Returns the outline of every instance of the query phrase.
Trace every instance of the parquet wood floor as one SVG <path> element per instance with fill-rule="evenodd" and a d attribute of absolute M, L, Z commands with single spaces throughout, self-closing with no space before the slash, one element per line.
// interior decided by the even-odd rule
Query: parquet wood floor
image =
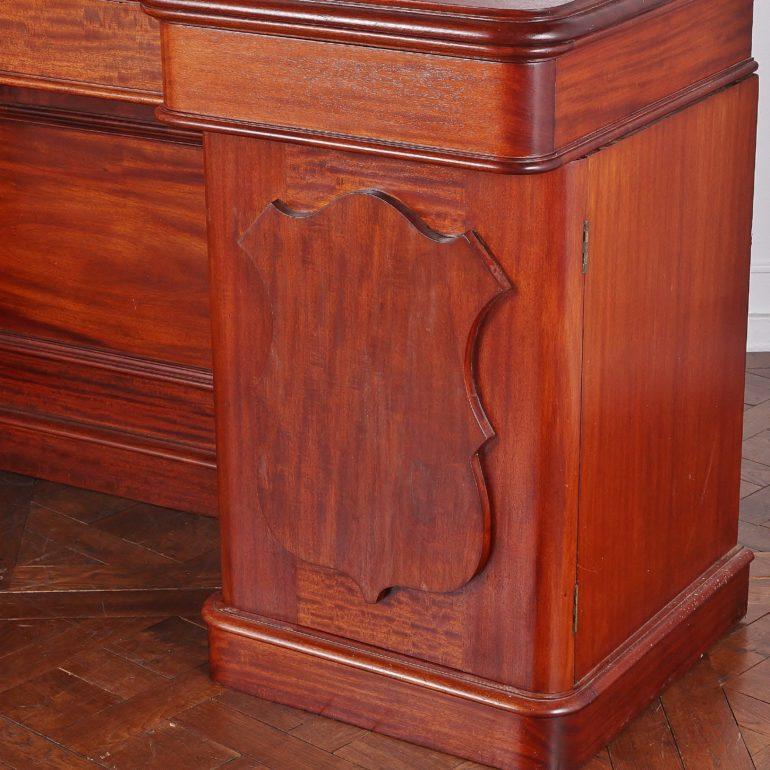
<path fill-rule="evenodd" d="M 0 472 L 0 770 L 115 768 L 121 770 L 208 770 L 212 768 L 294 770 L 361 768 L 368 770 L 469 770 L 480 766 L 320 717 L 223 689 L 209 680 L 206 670 L 206 634 L 198 612 L 201 602 L 219 584 L 216 521 Z M 710 770 L 770 770 L 770 353 L 748 355 L 740 540 L 758 553 L 752 571 L 750 607 L 747 618 L 586 766 L 591 770 Z"/>

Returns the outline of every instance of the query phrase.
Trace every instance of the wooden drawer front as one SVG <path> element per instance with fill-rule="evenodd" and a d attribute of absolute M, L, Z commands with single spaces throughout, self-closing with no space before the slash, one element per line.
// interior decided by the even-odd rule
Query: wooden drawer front
<path fill-rule="evenodd" d="M 114 97 L 133 101 L 160 102 L 161 84 L 161 60 L 157 22 L 142 12 L 138 2 L 119 2 L 115 0 L 16 0 L 0 4 L 0 82 Z"/>
<path fill-rule="evenodd" d="M 390 48 L 336 43 L 325 39 L 309 39 L 294 21 L 281 28 L 299 37 L 265 34 L 248 15 L 266 7 L 256 1 L 235 20 L 222 11 L 191 0 L 152 0 L 150 10 L 162 20 L 161 35 L 164 59 L 164 120 L 178 125 L 433 162 L 507 173 L 541 172 L 586 155 L 616 139 L 746 77 L 757 67 L 750 54 L 752 14 L 751 0 L 671 0 L 600 31 L 585 30 L 583 36 L 543 52 L 532 49 L 501 60 L 403 50 L 394 39 Z M 167 6 L 182 7 L 181 16 Z"/>
<path fill-rule="evenodd" d="M 163 29 L 165 65 L 165 105 L 173 111 L 309 132 L 321 135 L 396 143 L 459 153 L 502 156 L 538 155 L 552 147 L 552 63 L 508 64 L 257 35 L 168 24 Z"/>

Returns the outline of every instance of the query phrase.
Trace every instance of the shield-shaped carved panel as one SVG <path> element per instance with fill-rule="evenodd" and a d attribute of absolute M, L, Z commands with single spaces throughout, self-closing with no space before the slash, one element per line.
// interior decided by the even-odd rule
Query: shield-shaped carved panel
<path fill-rule="evenodd" d="M 439 593 L 460 588 L 480 569 L 490 548 L 490 507 L 477 452 L 493 434 L 474 386 L 474 351 L 479 326 L 494 300 L 511 288 L 502 270 L 473 232 L 450 238 L 431 231 L 399 203 L 382 194 L 366 192 L 344 196 L 315 213 L 292 212 L 279 203 L 270 204 L 239 242 L 258 270 L 263 306 L 262 320 L 269 328 L 270 345 L 260 364 L 260 374 L 248 387 L 260 434 L 256 455 L 260 507 L 273 535 L 295 557 L 345 573 L 358 583 L 367 601 L 376 601 L 385 589 L 400 585 Z"/>

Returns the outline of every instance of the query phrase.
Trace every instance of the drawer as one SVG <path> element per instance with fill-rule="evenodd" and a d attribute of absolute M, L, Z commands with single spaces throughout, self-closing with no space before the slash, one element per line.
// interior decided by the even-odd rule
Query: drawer
<path fill-rule="evenodd" d="M 119 2 L 115 0 L 14 0 L 0 4 L 0 32 L 3 42 L 0 48 L 0 83 L 27 86 L 151 103 L 160 101 L 162 84 L 160 45 L 157 22 L 143 13 L 138 2 Z"/>
<path fill-rule="evenodd" d="M 508 173 L 543 171 L 584 155 L 644 125 L 745 77 L 756 68 L 750 54 L 752 13 L 750 0 L 674 0 L 643 3 L 590 3 L 593 10 L 561 24 L 515 8 L 513 3 L 491 3 L 462 41 L 458 42 L 457 15 L 468 10 L 461 1 L 426 21 L 424 8 L 389 7 L 387 25 L 381 7 L 341 0 L 333 5 L 344 22 L 334 26 L 322 3 L 289 3 L 279 13 L 272 4 L 240 0 L 213 9 L 194 0 L 143 0 L 144 9 L 161 20 L 164 55 L 164 117 L 171 122 L 326 147 L 427 160 Z"/>

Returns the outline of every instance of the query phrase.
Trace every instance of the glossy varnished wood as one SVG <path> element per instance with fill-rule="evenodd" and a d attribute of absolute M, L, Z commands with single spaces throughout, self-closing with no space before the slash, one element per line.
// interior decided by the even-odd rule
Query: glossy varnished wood
<path fill-rule="evenodd" d="M 0 310 L 0 325 L 7 330 L 95 348 L 117 349 L 127 354 L 199 368 L 210 367 L 204 208 L 200 151 L 177 144 L 59 129 L 15 122 L 0 122 L 2 184 L 5 189 L 0 215 L 7 237 L 3 242 L 3 301 Z"/>
<path fill-rule="evenodd" d="M 0 83 L 15 85 L 32 85 L 38 88 L 112 97 L 129 101 L 155 103 L 160 100 L 161 82 L 161 63 L 157 24 L 140 12 L 139 2 L 116 2 L 112 0 L 6 0 L 0 8 L 0 33 L 5 41 L 0 52 Z"/>
<path fill-rule="evenodd" d="M 95 352 L 81 347 L 61 344 L 0 331 L 0 379 L 3 383 L 3 410 L 49 416 L 54 419 L 76 422 L 172 442 L 214 454 L 211 381 L 207 372 L 187 371 L 170 365 L 131 359 L 123 354 Z"/>
<path fill-rule="evenodd" d="M 159 766 L 176 770 L 205 766 L 307 768 L 362 766 L 376 770 L 442 768 L 480 769 L 481 766 L 330 719 L 208 684 L 200 666 L 206 654 L 204 629 L 168 613 L 193 611 L 214 569 L 169 586 L 181 561 L 202 565 L 210 560 L 216 534 L 205 520 L 162 509 L 145 510 L 129 501 L 0 473 L 0 567 L 9 578 L 22 569 L 28 591 L 7 591 L 1 584 L 0 645 L 0 762 L 20 770 L 47 765 L 84 768 L 108 766 L 124 770 Z M 770 404 L 770 354 L 749 355 L 741 521 L 742 541 L 758 550 L 752 569 L 748 616 L 687 675 L 674 683 L 585 767 L 591 770 L 670 770 L 674 768 L 763 768 L 767 765 L 770 718 L 767 683 L 770 649 L 770 509 L 768 505 Z M 69 590 L 42 590 L 49 575 L 60 585 L 67 574 Z M 29 612 L 23 619 L 11 620 L 10 608 Z M 35 586 L 29 579 L 35 568 L 42 577 Z M 126 576 L 135 574 L 133 589 L 126 588 Z"/>
<path fill-rule="evenodd" d="M 557 60 L 554 146 L 563 147 L 607 126 L 626 121 L 629 116 L 665 100 L 687 99 L 687 92 L 696 89 L 706 81 L 741 65 L 750 58 L 752 19 L 751 4 L 738 0 L 695 0 L 695 2 L 671 3 L 647 14 L 634 23 L 635 33 L 630 35 L 629 24 L 586 41 Z M 622 66 L 608 67 L 608 62 L 622 62 Z M 679 36 L 683 31 L 686 35 L 686 45 Z"/>
<path fill-rule="evenodd" d="M 552 124 L 545 105 L 553 101 L 552 67 L 551 63 L 520 64 L 474 61 L 311 41 L 290 40 L 188 26 L 166 26 L 162 28 L 165 61 L 164 106 L 171 111 L 288 129 L 299 129 L 301 133 L 374 140 L 432 148 L 445 148 L 448 153 L 511 156 L 544 154 L 552 148 Z M 273 99 L 259 98 L 261 88 L 272 88 Z M 318 111 L 318 100 L 325 104 L 324 111 Z M 480 113 L 488 117 L 479 122 Z"/>
<path fill-rule="evenodd" d="M 647 240 L 665 254 L 671 239 L 693 244 L 689 265 L 698 260 L 699 281 L 683 282 L 674 312 L 721 299 L 729 319 L 744 318 L 750 191 L 745 185 L 751 162 L 756 84 L 750 80 L 714 96 L 589 159 L 541 176 L 506 176 L 442 169 L 445 193 L 433 195 L 431 167 L 383 160 L 364 161 L 323 152 L 211 133 L 206 140 L 219 424 L 224 552 L 224 602 L 209 603 L 213 671 L 220 682 L 288 704 L 333 713 L 347 721 L 502 767 L 577 766 L 615 733 L 673 677 L 684 670 L 745 611 L 749 552 L 733 548 L 736 533 L 707 531 L 679 568 L 680 547 L 692 536 L 682 527 L 680 540 L 657 541 L 658 557 L 627 567 L 626 584 L 615 574 L 583 587 L 577 560 L 594 541 L 601 560 L 603 538 L 612 537 L 618 565 L 629 560 L 625 528 L 589 523 L 595 503 L 588 474 L 602 462 L 590 431 L 581 438 L 580 408 L 589 409 L 581 388 L 602 365 L 583 351 L 583 323 L 594 356 L 593 317 L 604 320 L 614 305 L 591 293 L 590 222 L 607 216 L 600 197 L 610 185 L 595 165 L 618 154 L 618 179 L 625 179 L 626 155 L 639 146 L 639 175 L 674 166 L 685 190 L 689 183 L 701 185 L 705 215 L 717 177 L 729 177 L 744 195 L 735 199 L 733 240 L 722 245 L 734 259 L 721 270 L 742 266 L 730 283 L 705 259 L 707 234 L 696 237 L 697 221 L 676 217 L 675 236 L 656 228 Z M 325 558 L 316 566 L 267 523 L 264 483 L 284 450 L 272 449 L 260 464 L 259 378 L 272 367 L 258 365 L 265 320 L 246 311 L 265 306 L 266 279 L 250 273 L 252 262 L 283 251 L 295 239 L 275 224 L 276 241 L 250 247 L 249 230 L 270 201 L 288 199 L 300 211 L 334 210 L 334 193 L 373 187 L 431 226 L 434 215 L 456 232 L 473 228 L 515 288 L 480 329 L 476 374 L 478 390 L 497 435 L 479 453 L 493 513 L 488 563 L 471 582 L 451 594 L 396 587 L 374 604 L 365 602 L 348 569 Z M 735 445 L 718 478 L 687 500 L 680 517 L 694 519 L 707 504 L 726 522 L 735 521 L 735 511 L 721 504 L 736 476 Z M 622 584 L 626 604 L 651 565 L 655 572 L 635 610 L 605 616 L 612 642 L 601 649 L 590 609 Z M 328 238 L 305 240 L 302 254 L 324 260 L 324 274 L 345 263 Z M 661 303 L 654 286 L 637 279 L 618 307 L 632 314 L 640 302 Z M 645 360 L 655 356 L 656 314 L 633 319 L 644 331 L 633 354 Z M 623 491 L 640 510 L 652 504 L 643 470 L 634 468 Z M 651 446 L 662 436 L 657 409 L 633 429 Z M 667 197 L 652 184 L 634 190 L 654 214 Z M 640 531 L 651 540 L 668 510 L 638 515 Z M 726 160 L 702 180 L 699 149 L 708 157 L 718 145 Z M 737 358 L 744 327 L 740 325 L 715 343 Z M 324 380 L 343 383 L 342 372 L 328 366 L 337 354 L 317 357 Z M 592 529 L 585 545 L 578 539 L 578 462 L 582 462 L 581 525 Z M 290 399 L 274 403 L 270 415 L 293 424 Z M 666 500 L 692 482 L 670 478 L 659 495 Z M 334 330 L 327 315 L 317 310 L 312 316 L 323 339 Z M 315 169 L 310 182 L 296 170 L 286 171 L 290 156 Z M 726 410 L 740 397 L 730 383 L 718 403 Z M 324 441 L 331 447 L 345 432 L 328 422 Z M 631 212 L 641 207 L 617 192 L 614 199 Z M 377 576 L 382 564 L 363 560 L 357 566 Z M 243 366 L 243 351 L 251 349 L 255 370 Z M 580 591 L 586 588 L 589 611 L 579 609 Z M 347 537 L 342 519 L 336 519 L 336 537 Z M 655 275 L 655 265 L 642 262 L 638 267 Z M 293 280 L 295 293 L 313 291 Z M 628 456 L 615 445 L 612 459 Z M 713 478 L 704 461 L 697 471 Z M 311 473 L 327 472 L 310 462 Z M 315 537 L 311 520 L 306 542 Z M 276 351 L 293 349 L 286 340 Z M 694 346 L 704 356 L 709 345 Z"/>
<path fill-rule="evenodd" d="M 248 256 L 235 267 L 246 290 L 235 316 L 233 333 L 248 361 L 239 368 L 239 388 L 248 389 L 261 436 L 257 452 L 259 506 L 274 537 L 298 559 L 337 570 L 353 578 L 371 603 L 391 587 L 404 586 L 442 592 L 459 589 L 482 568 L 489 552 L 491 527 L 488 490 L 477 452 L 495 435 L 479 398 L 475 376 L 477 337 L 491 306 L 511 290 L 511 283 L 487 248 L 473 231 L 453 237 L 434 232 L 394 199 L 368 192 L 342 197 L 315 213 L 296 212 L 279 200 L 269 205 L 240 238 L 239 245 Z M 258 290 L 261 300 L 255 304 L 251 290 Z M 461 541 L 452 536 L 459 530 L 467 534 Z"/>
<path fill-rule="evenodd" d="M 578 578 L 580 594 L 576 673 L 583 676 L 652 613 L 662 598 L 671 598 L 735 544 L 737 523 L 743 346 L 746 325 L 757 82 L 753 79 L 595 155 L 589 161 L 590 264 L 586 278 L 580 519 Z M 671 189 L 686 191 L 677 199 L 668 195 Z"/>
<path fill-rule="evenodd" d="M 206 148 L 211 250 L 219 462 L 226 546 L 223 574 L 226 601 L 236 607 L 357 640 L 527 688 L 558 692 L 572 685 L 572 588 L 574 584 L 579 425 L 580 327 L 582 284 L 580 261 L 584 167 L 578 163 L 546 177 L 490 175 L 340 154 L 328 159 L 319 151 L 237 137 L 208 135 Z M 323 202 L 349 190 L 371 188 L 371 180 L 434 231 L 458 234 L 473 229 L 514 287 L 498 300 L 480 328 L 475 373 L 477 392 L 496 435 L 478 452 L 492 511 L 492 549 L 484 570 L 466 586 L 448 595 L 399 588 L 374 605 L 364 601 L 354 579 L 293 557 L 272 534 L 259 508 L 263 485 L 254 458 L 265 432 L 252 398 L 265 371 L 257 351 L 263 328 L 264 285 L 241 242 L 270 201 L 285 199 L 302 212 L 339 204 Z M 345 250 L 325 256 L 327 272 L 354 258 L 357 271 L 371 267 L 361 232 Z M 444 398 L 435 405 L 438 430 L 467 432 L 468 404 L 450 419 Z M 430 356 L 449 370 L 441 378 L 462 377 L 464 361 L 442 353 L 434 339 Z M 363 306 L 379 307 L 384 295 L 377 283 L 356 282 Z M 364 465 L 355 473 L 368 475 L 377 489 L 388 489 L 389 468 Z M 344 383 L 345 371 L 327 368 L 328 358 L 318 357 L 319 375 L 336 384 Z M 511 565 L 524 562 L 537 551 L 542 579 L 522 568 L 511 580 Z M 413 393 L 413 401 L 430 404 L 435 392 L 429 380 Z M 321 334 L 336 340 L 329 316 L 311 315 Z M 367 511 L 362 487 L 349 502 L 350 510 Z M 395 383 L 365 377 L 360 387 L 393 388 Z M 445 307 L 451 296 L 427 292 L 427 299 Z M 337 427 L 329 422 L 325 439 L 334 448 Z M 399 450 L 416 460 L 414 441 Z M 507 623 L 496 623 L 498 607 L 505 607 Z M 523 218 L 516 211 L 542 212 L 542 216 Z M 398 289 L 410 297 L 410 283 L 403 280 Z M 275 404 L 274 416 L 288 405 Z M 347 228 L 340 228 L 339 239 L 346 239 Z M 544 258 L 554 269 L 542 271 Z M 397 523 L 404 510 L 391 513 Z M 419 318 L 420 306 L 409 314 Z"/>
<path fill-rule="evenodd" d="M 338 718 L 356 725 L 507 770 L 526 770 L 547 767 L 578 768 L 608 741 L 672 679 L 686 670 L 745 613 L 748 578 L 748 551 L 708 577 L 701 595 L 694 591 L 673 605 L 619 654 L 612 665 L 570 692 L 554 697 L 545 697 L 409 661 L 373 648 L 366 648 L 223 607 L 213 598 L 203 609 L 210 631 L 212 671 L 218 682 L 270 700 Z"/>
<path fill-rule="evenodd" d="M 6 87 L 1 94 L 0 215 L 7 238 L 3 240 L 0 288 L 0 379 L 2 386 L 0 457 L 5 468 L 198 511 L 215 513 L 215 468 L 202 161 L 199 137 L 164 127 L 153 119 L 151 107 Z"/>
<path fill-rule="evenodd" d="M 615 0 L 609 3 L 602 0 L 504 0 L 500 2 L 485 0 L 398 0 L 385 5 L 378 0 L 303 3 L 299 0 L 282 0 L 268 4 L 239 0 L 223 3 L 216 0 L 200 3 L 189 0 L 144 0 L 143 6 L 151 15 L 170 22 L 198 25 L 215 24 L 222 28 L 335 42 L 346 42 L 389 49 L 425 52 L 496 61 L 548 58 L 568 51 L 587 37 L 603 32 L 669 4 L 670 0 Z"/>
<path fill-rule="evenodd" d="M 176 317 L 166 304 L 172 292 L 193 296 L 202 283 L 188 260 L 195 235 L 178 159 L 199 153 L 193 128 L 204 128 L 223 557 L 223 593 L 207 603 L 212 670 L 218 682 L 500 767 L 577 767 L 745 613 L 750 552 L 735 545 L 734 506 L 737 394 L 736 384 L 684 374 L 683 364 L 733 372 L 742 346 L 754 93 L 750 0 L 595 0 L 512 2 L 401 0 L 394 4 L 147 0 L 144 7 L 161 22 L 166 132 L 139 111 L 98 112 L 89 129 L 86 105 L 9 103 L 1 112 L 21 133 L 54 132 L 111 137 L 94 152 L 103 171 L 126 165 L 129 190 L 143 192 L 160 223 L 132 214 L 132 233 L 146 222 L 171 228 L 176 250 L 163 252 L 145 227 L 145 274 L 119 272 L 134 253 L 106 208 L 95 219 L 103 250 L 118 239 L 117 277 L 96 282 L 99 293 L 134 300 L 114 327 L 109 300 L 58 305 L 58 335 L 28 328 L 4 333 L 8 378 L 19 364 L 39 390 L 25 407 L 23 384 L 3 414 L 9 459 L 25 452 L 42 433 L 69 473 L 88 473 L 58 447 L 88 446 L 87 464 L 125 474 L 128 458 L 152 459 L 164 491 L 198 495 L 201 473 L 165 484 L 179 459 L 210 474 L 214 457 L 193 414 L 171 431 L 168 397 L 203 408 L 209 382 L 192 316 Z M 216 689 L 188 671 L 192 693 L 167 686 L 125 705 L 96 692 L 83 695 L 99 720 L 63 720 L 46 708 L 27 727 L 54 731 L 58 744 L 81 756 L 104 759 L 150 718 L 194 706 L 185 724 L 193 731 L 217 724 L 218 706 L 204 703 Z M 1 583 L 9 603 L 25 616 L 34 612 L 30 591 L 70 609 L 82 582 L 70 568 L 17 566 Z M 17 563 L 27 528 L 75 538 L 82 554 L 117 555 L 116 544 L 37 510 L 13 506 L 2 558 Z M 69 218 L 75 203 L 121 205 L 111 177 L 82 173 L 87 147 L 55 167 L 81 195 L 37 207 Z M 139 507 L 115 512 L 100 530 L 161 551 L 163 512 Z M 131 570 L 115 574 L 92 564 L 84 607 L 94 608 L 113 583 L 116 609 L 136 593 L 146 568 L 133 548 Z M 636 342 L 626 392 L 634 396 L 625 444 L 614 431 L 623 397 L 604 397 L 602 382 L 613 381 L 615 335 Z M 74 244 L 88 243 L 83 210 L 76 233 L 59 237 L 75 286 L 100 265 L 93 252 L 76 261 Z M 26 700 L 56 688 L 61 673 L 26 688 L 0 702 L 4 720 L 21 718 Z M 8 304 L 21 323 L 41 288 L 22 270 Z M 61 404 L 42 415 L 45 364 L 68 384 Z M 138 403 L 127 430 L 113 422 L 112 382 Z M 255 734 L 241 717 L 218 731 L 260 751 Z M 637 241 L 644 255 L 615 282 L 609 256 L 619 249 L 630 262 Z M 693 328 L 686 312 L 715 307 L 719 326 Z M 72 365 L 112 373 L 80 387 Z M 647 485 L 638 460 L 653 455 L 662 468 Z M 92 82 L 81 72 L 70 90 L 111 79 L 97 68 Z M 684 742 L 702 729 L 678 711 Z M 709 676 L 694 676 L 694 687 L 716 702 Z M 273 747 L 267 763 L 282 766 L 280 742 L 258 731 Z M 101 87 L 127 99 L 151 92 L 108 85 Z M 598 238 L 600 273 L 592 284 L 592 238 Z M 733 188 L 730 201 L 713 201 L 710 188 Z M 718 458 L 710 449 L 719 433 L 730 437 Z M 731 232 L 700 225 L 730 218 Z M 43 177 L 28 151 L 25 174 Z M 681 526 L 664 539 L 673 509 Z M 692 530 L 706 513 L 711 526 L 698 535 Z M 70 412 L 84 398 L 89 404 L 76 421 Z M 613 421 L 593 434 L 588 419 Z M 168 574 L 185 585 L 187 566 Z M 156 562 L 144 576 L 157 589 Z M 164 383 L 149 401 L 147 382 Z M 80 337 L 66 337 L 83 316 Z M 630 520 L 617 524 L 621 502 Z"/>
<path fill-rule="evenodd" d="M 172 123 L 308 144 L 511 173 L 541 172 L 580 156 L 633 129 L 739 79 L 756 67 L 750 57 L 752 0 L 674 0 L 664 3 L 615 2 L 607 4 L 607 16 L 574 16 L 573 37 L 548 47 L 548 22 L 533 6 L 485 9 L 501 16 L 496 22 L 465 19 L 466 41 L 448 36 L 443 42 L 461 47 L 462 54 L 450 57 L 433 50 L 441 23 L 458 24 L 458 8 L 450 3 L 432 15 L 433 27 L 413 8 L 400 18 L 402 36 L 395 38 L 380 18 L 380 44 L 352 45 L 330 40 L 327 32 L 332 20 L 320 16 L 321 3 L 311 5 L 303 19 L 292 17 L 291 3 L 276 9 L 270 4 L 272 27 L 259 4 L 188 3 L 183 0 L 152 0 L 144 6 L 160 18 L 165 68 L 163 119 Z M 519 54 L 491 56 L 477 50 L 478 45 L 492 45 L 503 28 L 518 40 Z M 334 10 L 362 35 L 369 10 L 340 5 Z M 486 25 L 484 41 L 474 39 L 473 22 Z M 276 25 L 293 39 L 268 34 Z M 428 53 L 410 43 L 418 39 L 432 50 Z M 396 19 L 404 9 L 385 10 Z"/>

